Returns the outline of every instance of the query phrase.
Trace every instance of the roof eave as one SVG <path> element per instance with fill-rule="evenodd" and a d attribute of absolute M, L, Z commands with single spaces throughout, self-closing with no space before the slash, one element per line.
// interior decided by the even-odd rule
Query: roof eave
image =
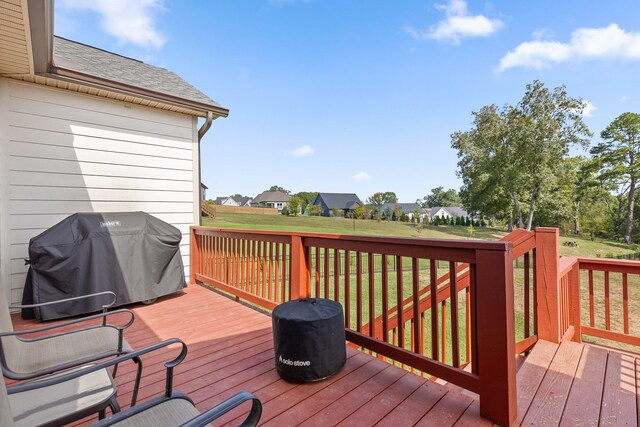
<path fill-rule="evenodd" d="M 206 116 L 206 112 L 211 112 L 218 117 L 227 117 L 229 113 L 229 109 L 216 105 L 203 103 L 174 96 L 102 78 L 57 66 L 51 66 L 48 72 L 37 74 L 42 76 L 65 81 L 72 83 L 132 96 L 145 98 L 146 99 L 200 112 L 202 116 Z"/>

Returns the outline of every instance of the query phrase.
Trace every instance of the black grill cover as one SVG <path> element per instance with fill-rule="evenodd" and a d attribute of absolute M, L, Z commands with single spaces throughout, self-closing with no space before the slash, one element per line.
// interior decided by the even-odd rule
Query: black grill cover
<path fill-rule="evenodd" d="M 332 300 L 317 298 L 315 299 L 298 299 L 278 305 L 272 313 L 275 359 L 276 369 L 280 376 L 287 380 L 297 382 L 315 381 L 329 377 L 341 369 L 346 361 L 346 344 L 343 311 L 341 304 Z"/>
<path fill-rule="evenodd" d="M 179 245 L 182 236 L 177 228 L 144 212 L 127 212 L 123 213 L 78 213 L 72 215 L 29 241 L 29 253 L 31 265 L 22 301 L 45 302 L 104 291 L 114 291 L 117 296 L 116 306 L 151 299 L 178 291 L 186 286 L 183 266 Z M 111 297 L 100 297 L 42 307 L 35 310 L 35 317 L 40 321 L 98 311 Z"/>

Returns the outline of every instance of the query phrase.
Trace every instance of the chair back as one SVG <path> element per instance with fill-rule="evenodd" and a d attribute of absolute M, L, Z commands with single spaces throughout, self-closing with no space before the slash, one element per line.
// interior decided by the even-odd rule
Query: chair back
<path fill-rule="evenodd" d="M 11 364 L 11 361 L 15 361 L 17 357 L 18 345 L 17 338 L 13 336 L 9 337 L 0 337 L 0 360 L 4 364 Z M 0 285 L 0 332 L 14 332 L 9 310 L 9 305 L 6 298 L 4 289 Z"/>
<path fill-rule="evenodd" d="M 9 402 L 7 390 L 5 384 L 4 378 L 0 378 L 0 426 L 7 427 L 14 426 L 14 421 L 11 409 Z"/>

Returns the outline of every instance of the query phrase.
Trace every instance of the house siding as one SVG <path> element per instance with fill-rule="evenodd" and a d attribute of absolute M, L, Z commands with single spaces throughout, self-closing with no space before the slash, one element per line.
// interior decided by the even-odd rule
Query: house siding
<path fill-rule="evenodd" d="M 8 79 L 0 77 L 0 193 L 0 282 L 12 302 L 20 301 L 27 270 L 24 264 L 30 239 L 71 214 L 81 212 L 145 211 L 177 227 L 183 235 L 181 250 L 187 275 L 189 271 L 189 226 L 199 222 L 199 186 L 196 118 L 187 115 L 172 113 Z"/>

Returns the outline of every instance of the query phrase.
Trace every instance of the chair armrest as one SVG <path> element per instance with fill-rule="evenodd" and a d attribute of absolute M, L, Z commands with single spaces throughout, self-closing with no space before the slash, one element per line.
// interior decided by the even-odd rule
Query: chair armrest
<path fill-rule="evenodd" d="M 76 370 L 51 377 L 20 384 L 7 388 L 8 394 L 12 394 L 50 386 L 83 376 L 89 373 L 110 367 L 128 360 L 140 357 L 140 356 L 174 344 L 181 344 L 181 350 L 178 356 L 172 360 L 164 364 L 167 369 L 167 378 L 169 374 L 176 365 L 183 361 L 187 354 L 187 346 L 183 341 L 177 338 L 172 338 L 150 346 L 117 357 L 104 362 L 99 363 Z"/>
<path fill-rule="evenodd" d="M 47 331 L 83 322 L 95 319 L 103 319 L 102 325 L 106 325 L 106 317 L 112 315 L 122 313 L 128 313 L 130 317 L 129 321 L 123 325 L 119 326 L 111 325 L 118 330 L 123 330 L 132 325 L 135 319 L 135 315 L 131 310 L 125 309 L 120 309 L 110 312 L 97 314 L 77 319 L 72 320 L 55 325 L 51 325 L 33 329 L 9 332 L 0 332 L 0 337 L 7 336 L 18 336 Z"/>
<path fill-rule="evenodd" d="M 113 298 L 111 302 L 102 306 L 103 310 L 113 306 L 116 303 L 117 297 L 115 293 L 111 291 L 105 291 L 96 293 L 78 296 L 64 299 L 46 302 L 34 304 L 26 304 L 28 305 L 16 304 L 10 305 L 9 309 L 34 308 L 51 305 L 78 300 L 84 299 L 91 298 L 104 295 L 111 295 Z"/>
<path fill-rule="evenodd" d="M 262 406 L 260 400 L 255 396 L 248 392 L 244 391 L 238 393 L 226 400 L 196 417 L 181 425 L 181 427 L 198 427 L 205 426 L 214 420 L 220 417 L 248 400 L 252 400 L 252 407 L 246 419 L 242 422 L 241 427 L 256 426 L 260 419 L 262 411 Z"/>

